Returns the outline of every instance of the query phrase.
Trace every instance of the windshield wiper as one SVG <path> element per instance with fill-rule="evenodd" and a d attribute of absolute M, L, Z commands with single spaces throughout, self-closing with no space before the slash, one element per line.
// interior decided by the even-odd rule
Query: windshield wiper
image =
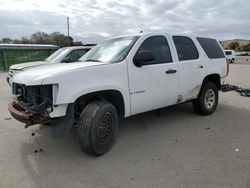
<path fill-rule="evenodd" d="M 89 62 L 91 61 L 94 62 L 103 62 L 97 59 L 88 59 L 83 61 Z"/>

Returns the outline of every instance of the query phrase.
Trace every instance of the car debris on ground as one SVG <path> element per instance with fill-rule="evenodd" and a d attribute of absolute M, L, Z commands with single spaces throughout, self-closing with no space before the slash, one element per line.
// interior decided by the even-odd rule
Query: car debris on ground
<path fill-rule="evenodd" d="M 224 84 L 223 86 L 222 84 L 221 91 L 223 92 L 234 91 L 238 92 L 241 96 L 250 97 L 250 87 L 249 89 L 245 89 L 241 87 L 234 85 L 228 84 Z"/>

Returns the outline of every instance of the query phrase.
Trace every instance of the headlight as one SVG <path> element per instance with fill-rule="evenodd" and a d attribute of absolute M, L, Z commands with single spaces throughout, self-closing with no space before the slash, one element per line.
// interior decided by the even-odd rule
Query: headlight
<path fill-rule="evenodd" d="M 12 77 L 16 74 L 22 71 L 23 70 L 11 69 L 10 69 L 8 73 L 9 73 L 10 77 Z"/>
<path fill-rule="evenodd" d="M 14 72 L 13 70 L 9 70 L 9 75 L 12 76 L 13 76 Z"/>

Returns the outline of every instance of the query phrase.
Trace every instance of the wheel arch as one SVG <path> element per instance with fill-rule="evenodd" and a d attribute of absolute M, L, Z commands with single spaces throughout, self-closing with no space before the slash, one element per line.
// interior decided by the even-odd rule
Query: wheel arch
<path fill-rule="evenodd" d="M 202 85 L 204 85 L 204 83 L 208 82 L 212 82 L 216 84 L 217 87 L 220 91 L 221 87 L 221 79 L 220 81 L 221 78 L 219 74 L 215 73 L 216 74 L 210 74 L 206 76 L 203 80 Z"/>
<path fill-rule="evenodd" d="M 105 100 L 113 104 L 117 110 L 118 114 L 120 117 L 124 117 L 125 115 L 125 103 L 124 98 L 121 92 L 117 90 L 113 90 L 113 89 L 111 90 L 103 90 L 91 92 L 80 96 L 75 100 L 75 109 L 76 113 L 83 110 L 86 105 L 91 102 L 97 100 Z"/>

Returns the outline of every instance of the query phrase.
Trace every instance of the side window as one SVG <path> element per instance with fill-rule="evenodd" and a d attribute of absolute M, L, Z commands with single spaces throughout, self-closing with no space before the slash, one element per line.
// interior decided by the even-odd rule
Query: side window
<path fill-rule="evenodd" d="M 170 49 L 167 41 L 165 37 L 166 36 L 153 36 L 148 38 L 141 44 L 141 45 L 138 50 L 136 54 L 136 55 L 140 53 L 140 51 L 145 50 L 149 50 L 153 52 L 155 59 L 149 64 L 154 64 L 167 63 L 172 62 L 172 59 Z"/>
<path fill-rule="evenodd" d="M 69 62 L 75 62 L 76 61 L 86 53 L 86 50 L 82 49 L 78 49 L 80 50 L 74 50 L 67 55 L 68 58 L 69 56 Z"/>
<path fill-rule="evenodd" d="M 211 59 L 216 58 L 225 58 L 224 54 L 221 48 L 218 43 L 215 39 L 205 38 L 200 38 L 198 37 L 197 39 L 200 44 L 209 58 Z"/>
<path fill-rule="evenodd" d="M 180 61 L 191 60 L 198 59 L 199 58 L 199 54 L 196 47 L 194 43 L 189 37 L 183 36 L 173 36 L 173 40 L 175 44 L 179 60 Z"/>

